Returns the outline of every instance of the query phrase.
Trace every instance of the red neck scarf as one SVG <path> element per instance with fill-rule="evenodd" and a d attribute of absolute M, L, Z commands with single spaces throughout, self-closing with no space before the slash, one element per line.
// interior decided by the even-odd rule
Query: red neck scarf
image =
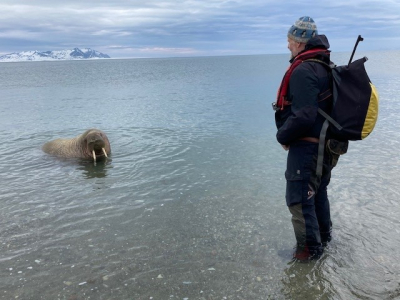
<path fill-rule="evenodd" d="M 292 104 L 287 100 L 288 89 L 290 77 L 294 69 L 305 60 L 317 57 L 319 55 L 329 55 L 330 51 L 325 49 L 319 48 L 308 50 L 302 52 L 295 57 L 285 74 L 283 78 L 280 86 L 278 90 L 276 105 L 279 110 L 283 110 L 285 106 Z"/>

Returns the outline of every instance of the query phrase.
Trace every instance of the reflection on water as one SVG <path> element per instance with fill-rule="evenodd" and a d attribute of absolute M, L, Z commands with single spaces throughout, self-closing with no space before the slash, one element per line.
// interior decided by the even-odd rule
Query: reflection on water
<path fill-rule="evenodd" d="M 329 277 L 324 277 L 324 269 L 328 267 L 327 260 L 327 256 L 325 253 L 320 260 L 306 263 L 298 262 L 291 262 L 288 267 L 284 270 L 284 275 L 282 279 L 283 286 L 282 293 L 286 299 L 341 299 L 335 293 L 335 288 L 329 281 Z"/>
<path fill-rule="evenodd" d="M 113 159 L 109 158 L 107 159 L 103 159 L 99 160 L 99 159 L 95 162 L 88 160 L 79 160 L 78 163 L 79 167 L 77 169 L 82 171 L 84 176 L 86 179 L 97 178 L 103 178 L 107 176 L 107 170 L 111 168 L 112 168 L 112 160 Z"/>

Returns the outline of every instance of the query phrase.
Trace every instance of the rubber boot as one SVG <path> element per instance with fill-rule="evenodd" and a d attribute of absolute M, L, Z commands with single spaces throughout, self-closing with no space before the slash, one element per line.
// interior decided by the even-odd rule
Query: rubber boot
<path fill-rule="evenodd" d="M 308 245 L 303 246 L 301 245 L 297 245 L 296 249 L 293 255 L 293 259 L 303 262 L 305 262 L 318 259 L 322 256 L 323 250 L 322 246 L 312 247 L 312 249 L 309 248 Z"/>

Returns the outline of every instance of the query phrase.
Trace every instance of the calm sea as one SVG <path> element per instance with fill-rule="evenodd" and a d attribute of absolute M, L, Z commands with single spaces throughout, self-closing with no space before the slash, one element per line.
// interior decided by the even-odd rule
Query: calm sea
<path fill-rule="evenodd" d="M 380 116 L 374 132 L 363 142 L 351 142 L 349 153 L 343 156 L 334 171 L 329 189 L 334 231 L 334 239 L 322 258 L 316 262 L 305 264 L 290 262 L 295 241 L 289 213 L 284 200 L 285 186 L 284 174 L 286 154 L 276 142 L 274 120 L 271 105 L 288 62 L 288 55 L 274 55 L 186 58 L 3 63 L 0 67 L 0 299 L 7 299 L 346 299 L 400 299 L 400 156 L 400 72 L 400 51 L 357 53 L 356 58 L 368 55 L 367 69 L 380 94 Z M 109 161 L 96 163 L 70 159 L 58 159 L 41 152 L 41 145 L 52 139 L 74 137 L 93 127 L 105 131 L 111 143 L 112 155 Z M 347 64 L 349 53 L 332 55 L 337 64 Z"/>

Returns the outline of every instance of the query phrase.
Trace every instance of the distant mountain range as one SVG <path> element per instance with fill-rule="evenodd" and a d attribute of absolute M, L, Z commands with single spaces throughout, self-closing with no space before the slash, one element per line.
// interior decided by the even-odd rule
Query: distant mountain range
<path fill-rule="evenodd" d="M 83 49 L 75 48 L 71 50 L 47 51 L 43 52 L 33 51 L 26 51 L 18 53 L 13 53 L 0 56 L 0 62 L 5 62 L 28 61 L 41 61 L 64 60 L 73 60 L 90 59 L 107 58 L 111 58 L 106 54 L 104 54 L 92 49 L 88 48 Z"/>

